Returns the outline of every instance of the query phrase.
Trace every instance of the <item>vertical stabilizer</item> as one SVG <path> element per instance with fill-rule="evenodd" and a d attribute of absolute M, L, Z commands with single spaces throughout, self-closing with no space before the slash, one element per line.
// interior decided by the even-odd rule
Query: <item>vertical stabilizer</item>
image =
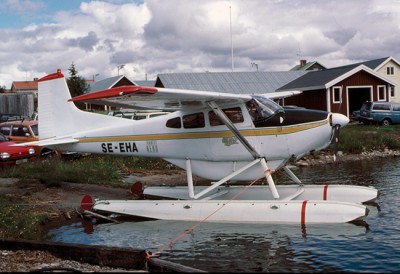
<path fill-rule="evenodd" d="M 51 74 L 40 79 L 38 85 L 38 102 L 39 124 L 39 135 L 41 140 L 50 138 L 70 136 L 79 131 L 86 131 L 115 125 L 115 117 L 83 111 L 77 108 L 73 102 L 68 102 L 71 96 L 65 77 L 59 69 L 57 73 Z"/>
<path fill-rule="evenodd" d="M 40 122 L 39 123 L 39 133 L 40 139 L 44 139 L 67 134 L 73 132 L 74 128 L 73 113 L 81 111 L 72 103 L 67 102 L 71 97 L 64 75 L 63 75 L 60 70 L 57 73 L 49 75 L 40 79 L 38 85 L 38 109 Z"/>

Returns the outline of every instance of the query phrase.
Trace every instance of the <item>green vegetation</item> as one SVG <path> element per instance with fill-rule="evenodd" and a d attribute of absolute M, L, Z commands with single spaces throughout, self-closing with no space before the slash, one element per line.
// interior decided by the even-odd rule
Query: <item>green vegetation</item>
<path fill-rule="evenodd" d="M 30 179 L 40 180 L 44 188 L 47 187 L 59 187 L 61 182 L 100 184 L 116 186 L 127 186 L 122 181 L 123 175 L 146 170 L 169 170 L 177 168 L 160 159 L 151 159 L 139 157 L 123 157 L 109 156 L 89 155 L 78 159 L 70 160 L 55 158 L 51 158 L 43 160 L 39 159 L 19 166 L 13 166 L 0 170 L 0 178 L 17 178 L 22 179 L 17 182 L 18 187 L 24 189 L 29 189 Z M 42 236 L 42 225 L 48 218 L 47 214 L 26 209 L 32 209 L 32 206 L 25 203 L 22 198 L 18 198 L 11 195 L 0 195 L 0 238 L 40 239 Z"/>
<path fill-rule="evenodd" d="M 145 170 L 159 170 L 178 169 L 161 159 L 152 159 L 140 157 L 129 157 L 102 155 L 91 155 L 72 160 L 66 160 L 58 158 L 52 158 L 44 160 L 39 159 L 23 165 L 10 167 L 0 171 L 0 177 L 5 178 L 35 179 L 39 180 L 48 187 L 57 187 L 63 181 L 67 182 L 80 183 L 96 184 L 119 185 L 122 181 L 124 174 L 130 174 L 136 171 Z"/>
<path fill-rule="evenodd" d="M 32 214 L 30 210 L 27 210 L 27 206 L 22 199 L 14 197 L 8 197 L 0 194 L 0 238 L 14 238 L 36 240 L 41 236 L 41 229 L 40 225 L 47 219 L 47 216 L 43 214 Z"/>
<path fill-rule="evenodd" d="M 383 150 L 386 148 L 395 150 L 400 148 L 400 127 L 395 125 L 387 126 L 368 126 L 359 124 L 361 125 L 353 125 L 345 127 L 340 130 L 339 145 L 339 149 L 346 153 L 353 154 L 358 154 L 364 151 Z"/>

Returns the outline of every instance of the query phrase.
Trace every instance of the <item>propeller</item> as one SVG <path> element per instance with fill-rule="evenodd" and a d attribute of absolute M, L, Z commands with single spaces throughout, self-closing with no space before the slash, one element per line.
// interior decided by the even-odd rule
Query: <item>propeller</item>
<path fill-rule="evenodd" d="M 341 126 L 338 124 L 336 124 L 333 128 L 333 136 L 332 140 L 334 151 L 333 158 L 335 162 L 336 160 L 336 156 L 338 151 L 339 137 L 340 130 Z"/>
<path fill-rule="evenodd" d="M 331 142 L 332 144 L 333 142 L 334 152 L 333 158 L 334 156 L 334 161 L 336 161 L 336 156 L 338 151 L 338 147 L 339 139 L 340 128 L 346 126 L 349 122 L 349 118 L 346 116 L 339 113 L 333 113 L 332 116 L 332 130 L 333 130 Z"/>

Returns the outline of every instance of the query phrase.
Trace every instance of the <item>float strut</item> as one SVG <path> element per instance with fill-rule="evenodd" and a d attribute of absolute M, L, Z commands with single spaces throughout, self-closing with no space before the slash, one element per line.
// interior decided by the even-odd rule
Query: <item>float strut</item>
<path fill-rule="evenodd" d="M 266 177 L 267 181 L 269 185 L 269 187 L 275 199 L 279 199 L 279 195 L 277 190 L 273 179 L 271 175 L 271 172 L 267 165 L 267 164 L 264 158 L 262 158 L 260 162 L 263 168 L 265 177 Z"/>

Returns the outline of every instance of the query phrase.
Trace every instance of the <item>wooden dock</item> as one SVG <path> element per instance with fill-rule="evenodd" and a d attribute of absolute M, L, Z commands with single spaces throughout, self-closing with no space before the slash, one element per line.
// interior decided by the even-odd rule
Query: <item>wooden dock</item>
<path fill-rule="evenodd" d="M 132 248 L 114 247 L 95 245 L 74 244 L 54 242 L 35 241 L 31 240 L 7 239 L 0 239 L 0 249 L 11 250 L 35 250 L 46 251 L 59 258 L 67 260 L 71 260 L 96 265 L 130 269 L 152 272 L 164 272 L 191 273 L 206 272 L 200 270 L 169 262 L 155 258 L 147 259 L 146 256 L 146 250 Z"/>

